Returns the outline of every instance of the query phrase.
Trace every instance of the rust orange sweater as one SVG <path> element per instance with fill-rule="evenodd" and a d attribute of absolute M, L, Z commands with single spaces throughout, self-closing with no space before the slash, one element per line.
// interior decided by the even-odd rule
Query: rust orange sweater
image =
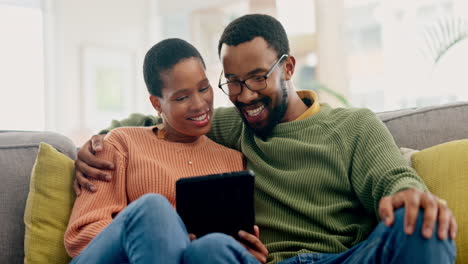
<path fill-rule="evenodd" d="M 117 214 L 121 211 L 130 203 L 146 193 L 158 193 L 164 196 L 175 206 L 175 183 L 179 178 L 242 170 L 244 166 L 241 153 L 217 144 L 204 136 L 192 143 L 181 143 L 171 142 L 158 138 L 153 131 L 154 127 L 122 127 L 114 130 L 106 136 L 103 151 L 97 155 L 101 158 L 114 162 L 115 170 L 109 172 L 112 176 L 111 183 L 97 181 L 93 182 L 99 190 L 93 194 L 85 191 L 76 199 L 65 236 L 65 247 L 69 255 L 73 257 L 77 256 L 93 238 L 109 224 Z"/>

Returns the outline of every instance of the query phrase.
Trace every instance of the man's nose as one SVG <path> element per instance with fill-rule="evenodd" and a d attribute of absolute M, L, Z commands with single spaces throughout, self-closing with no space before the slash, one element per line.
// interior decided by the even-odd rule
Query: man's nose
<path fill-rule="evenodd" d="M 248 104 L 253 101 L 257 99 L 258 99 L 259 96 L 257 92 L 253 91 L 252 91 L 248 88 L 247 88 L 245 84 L 241 84 L 243 85 L 241 92 L 237 97 L 237 99 L 236 101 L 246 104 Z"/>

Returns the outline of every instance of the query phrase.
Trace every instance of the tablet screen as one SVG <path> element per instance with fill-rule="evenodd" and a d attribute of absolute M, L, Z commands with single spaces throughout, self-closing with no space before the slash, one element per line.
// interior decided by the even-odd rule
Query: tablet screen
<path fill-rule="evenodd" d="M 253 233 L 253 227 L 255 223 L 254 198 L 254 175 L 252 171 L 239 171 L 230 173 L 216 174 L 196 177 L 182 178 L 176 182 L 176 205 L 177 211 L 186 226 L 189 233 L 195 234 L 198 238 L 206 234 L 214 232 L 221 232 L 238 238 L 237 233 L 242 230 Z"/>

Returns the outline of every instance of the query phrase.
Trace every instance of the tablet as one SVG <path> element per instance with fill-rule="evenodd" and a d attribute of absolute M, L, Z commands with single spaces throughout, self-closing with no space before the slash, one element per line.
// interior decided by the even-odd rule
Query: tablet
<path fill-rule="evenodd" d="M 247 170 L 235 172 L 186 178 L 179 179 L 176 183 L 176 206 L 178 214 L 182 219 L 189 233 L 195 234 L 198 238 L 208 233 L 219 232 L 238 238 L 238 231 L 243 230 L 253 234 L 253 227 L 255 223 L 254 196 L 254 175 L 252 171 Z"/>

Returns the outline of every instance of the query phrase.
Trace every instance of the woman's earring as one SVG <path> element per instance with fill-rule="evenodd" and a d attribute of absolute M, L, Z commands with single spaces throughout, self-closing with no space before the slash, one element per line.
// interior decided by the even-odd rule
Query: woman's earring
<path fill-rule="evenodd" d="M 160 139 L 164 139 L 166 138 L 166 134 L 167 132 L 164 127 L 164 123 L 163 122 L 159 124 L 154 127 L 157 129 L 157 137 Z M 164 120 L 164 114 L 162 112 L 158 112 L 158 115 L 161 117 L 162 121 Z"/>

